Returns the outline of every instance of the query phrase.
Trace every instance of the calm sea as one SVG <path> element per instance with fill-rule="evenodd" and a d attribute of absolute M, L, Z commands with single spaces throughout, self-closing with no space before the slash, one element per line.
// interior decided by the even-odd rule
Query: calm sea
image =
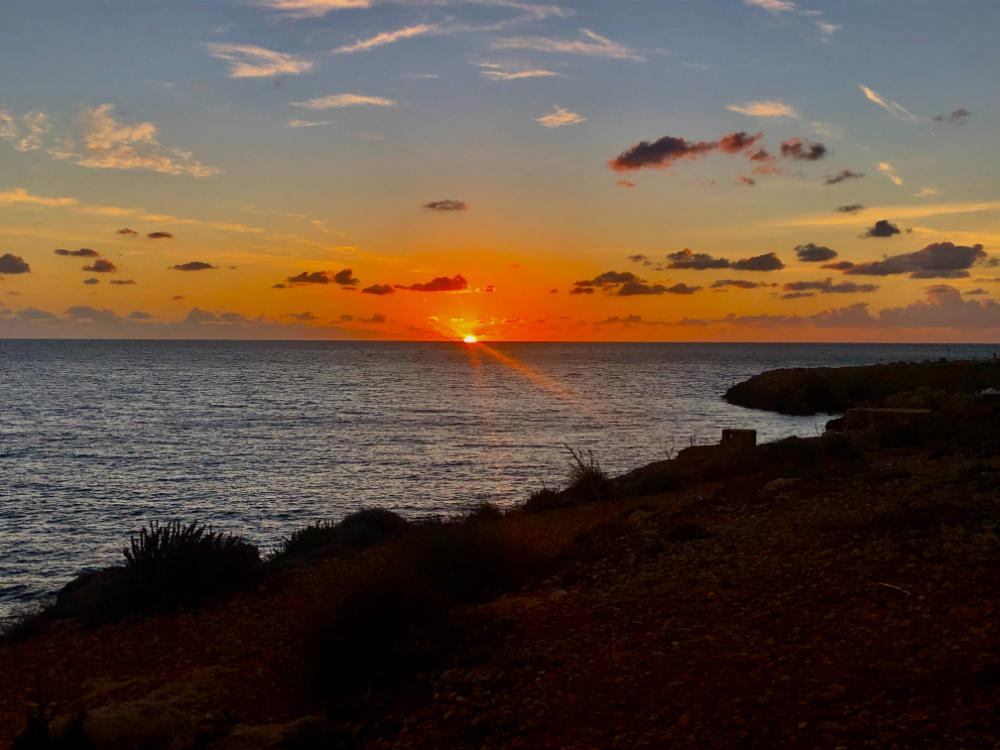
<path fill-rule="evenodd" d="M 245 535 L 266 549 L 292 530 L 317 519 L 336 519 L 361 506 L 380 505 L 411 515 L 455 512 L 481 499 L 513 504 L 544 485 L 559 486 L 567 470 L 566 446 L 593 450 L 607 470 L 618 473 L 661 458 L 693 442 L 716 441 L 723 427 L 755 427 L 765 439 L 817 433 L 825 419 L 784 417 L 730 406 L 720 396 L 732 383 L 774 367 L 842 365 L 944 357 L 992 356 L 997 346 L 650 344 L 488 344 L 218 342 L 0 341 L 0 613 L 54 591 L 82 568 L 116 561 L 130 534 L 148 520 L 198 520 Z"/>

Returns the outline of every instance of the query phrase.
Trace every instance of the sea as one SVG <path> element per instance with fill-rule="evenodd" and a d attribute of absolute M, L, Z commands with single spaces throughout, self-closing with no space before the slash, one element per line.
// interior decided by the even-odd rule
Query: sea
<path fill-rule="evenodd" d="M 722 428 L 754 428 L 762 440 L 820 434 L 828 416 L 790 417 L 728 405 L 721 396 L 731 384 L 772 368 L 856 365 L 882 362 L 991 357 L 1000 347 L 957 345 L 511 343 L 100 341 L 0 340 L 0 616 L 45 599 L 83 569 L 116 563 L 133 533 L 150 521 L 196 520 L 246 537 L 267 552 L 295 529 L 321 519 L 335 520 L 361 507 L 384 506 L 407 516 L 457 514 L 483 501 L 512 506 L 542 487 L 559 488 L 567 477 L 569 449 L 588 451 L 613 475 L 671 456 L 688 445 L 718 442 Z"/>

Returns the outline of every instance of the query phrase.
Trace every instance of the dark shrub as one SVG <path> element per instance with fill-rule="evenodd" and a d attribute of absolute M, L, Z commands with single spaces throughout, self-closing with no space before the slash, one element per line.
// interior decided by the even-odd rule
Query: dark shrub
<path fill-rule="evenodd" d="M 404 518 L 389 510 L 378 508 L 365 508 L 348 515 L 338 523 L 320 521 L 292 533 L 283 543 L 281 548 L 274 553 L 274 559 L 281 560 L 305 556 L 320 550 L 338 547 L 361 549 L 391 538 L 398 537 L 410 530 L 410 525 Z"/>
<path fill-rule="evenodd" d="M 683 485 L 683 478 L 675 471 L 642 471 L 635 474 L 624 488 L 629 494 L 639 497 L 660 494 L 677 490 Z"/>
<path fill-rule="evenodd" d="M 487 502 L 483 502 L 478 504 L 462 518 L 466 524 L 492 523 L 503 519 L 505 513 L 497 505 Z"/>
<path fill-rule="evenodd" d="M 583 502 L 608 500 L 613 497 L 613 488 L 609 480 L 592 451 L 579 451 L 567 446 L 570 458 L 569 486 L 566 490 Z"/>
<path fill-rule="evenodd" d="M 567 499 L 562 494 L 546 488 L 544 488 L 530 495 L 523 507 L 525 511 L 531 513 L 538 513 L 557 509 L 565 506 L 569 504 Z"/>

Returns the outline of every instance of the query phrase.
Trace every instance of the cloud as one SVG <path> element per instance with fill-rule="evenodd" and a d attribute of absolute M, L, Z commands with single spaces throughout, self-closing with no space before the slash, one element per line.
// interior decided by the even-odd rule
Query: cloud
<path fill-rule="evenodd" d="M 721 279 L 712 283 L 711 288 L 718 289 L 729 287 L 733 287 L 741 289 L 754 289 L 764 287 L 770 287 L 775 285 L 762 282 L 757 282 L 739 279 Z"/>
<path fill-rule="evenodd" d="M 561 39 L 538 36 L 515 37 L 496 39 L 491 46 L 495 49 L 522 49 L 550 53 L 571 54 L 615 59 L 644 60 L 635 51 L 593 31 L 586 29 L 579 29 L 582 39 Z"/>
<path fill-rule="evenodd" d="M 288 277 L 287 281 L 291 284 L 295 285 L 300 284 L 327 284 L 334 283 L 333 275 L 327 271 L 319 271 L 309 272 L 305 271 L 296 275 Z M 276 288 L 283 288 L 276 285 Z"/>
<path fill-rule="evenodd" d="M 426 283 L 417 283 L 409 285 L 396 285 L 396 288 L 413 291 L 426 292 L 445 292 L 462 291 L 468 289 L 468 282 L 460 273 L 450 278 L 445 276 L 437 277 Z"/>
<path fill-rule="evenodd" d="M 481 68 L 480 75 L 488 80 L 497 81 L 507 81 L 555 77 L 561 77 L 561 73 L 542 68 L 521 66 L 511 63 L 478 62 L 474 64 Z"/>
<path fill-rule="evenodd" d="M 0 139 L 11 143 L 16 151 L 27 152 L 38 150 L 42 145 L 50 127 L 47 113 L 39 111 L 28 112 L 20 118 L 20 127 L 18 123 L 18 118 L 5 110 L 0 109 Z"/>
<path fill-rule="evenodd" d="M 93 277 L 89 277 L 84 279 L 82 283 L 86 285 L 96 285 L 100 283 L 99 279 Z"/>
<path fill-rule="evenodd" d="M 311 312 L 307 311 L 300 313 L 290 313 L 286 316 L 296 320 L 304 322 L 308 322 L 318 320 L 318 317 Z"/>
<path fill-rule="evenodd" d="M 782 288 L 791 292 L 817 292 L 825 294 L 838 293 L 870 293 L 878 290 L 879 286 L 875 284 L 860 284 L 847 281 L 836 283 L 829 277 L 821 281 L 802 281 L 785 283 Z"/>
<path fill-rule="evenodd" d="M 850 275 L 866 275 L 883 276 L 909 273 L 911 278 L 960 278 L 969 276 L 968 269 L 987 260 L 988 256 L 980 244 L 970 246 L 956 245 L 950 242 L 940 242 L 930 244 L 918 251 L 886 257 L 882 260 L 855 264 L 844 272 Z"/>
<path fill-rule="evenodd" d="M 640 324 L 644 321 L 640 315 L 632 314 L 625 316 L 612 316 L 595 323 L 597 325 L 627 325 Z"/>
<path fill-rule="evenodd" d="M 813 161 L 821 159 L 827 154 L 827 150 L 826 146 L 820 143 L 812 142 L 802 138 L 794 137 L 781 143 L 780 149 L 783 157 L 798 160 Z"/>
<path fill-rule="evenodd" d="M 353 276 L 353 272 L 351 268 L 346 268 L 333 275 L 333 281 L 342 286 L 356 286 L 361 282 Z"/>
<path fill-rule="evenodd" d="M 189 272 L 209 270 L 215 270 L 218 268 L 211 263 L 199 261 L 192 261 L 172 266 L 173 270 Z"/>
<path fill-rule="evenodd" d="M 969 296 L 980 296 L 989 295 L 989 291 L 985 289 L 981 288 L 976 288 L 963 292 L 964 295 Z"/>
<path fill-rule="evenodd" d="M 755 186 L 756 182 L 753 178 L 749 176 L 742 175 L 737 178 L 737 180 L 740 184 L 748 186 Z"/>
<path fill-rule="evenodd" d="M 131 320 L 148 320 L 153 319 L 154 316 L 149 313 L 142 311 L 131 311 L 127 317 Z"/>
<path fill-rule="evenodd" d="M 21 274 L 30 272 L 30 264 L 21 257 L 9 253 L 0 254 L 0 275 L 8 275 Z"/>
<path fill-rule="evenodd" d="M 296 119 L 292 119 L 286 123 L 286 127 L 295 128 L 308 128 L 332 125 L 336 122 L 328 120 L 317 121 Z"/>
<path fill-rule="evenodd" d="M 128 279 L 122 279 L 120 280 L 116 279 L 109 281 L 110 285 L 117 286 L 132 286 L 137 284 L 136 280 Z"/>
<path fill-rule="evenodd" d="M 935 121 L 959 125 L 963 124 L 971 116 L 971 112 L 964 108 L 957 108 L 950 113 L 945 115 L 938 115 L 933 118 Z"/>
<path fill-rule="evenodd" d="M 115 118 L 112 104 L 102 104 L 84 111 L 85 127 L 82 152 L 78 152 L 71 142 L 62 147 L 50 149 L 49 153 L 53 158 L 69 160 L 80 166 L 103 169 L 143 169 L 165 174 L 178 175 L 185 174 L 199 179 L 221 173 L 221 169 L 205 165 L 196 159 L 191 152 L 176 148 L 163 146 L 159 141 L 157 127 L 151 122 L 142 122 L 132 125 L 122 123 Z"/>
<path fill-rule="evenodd" d="M 914 193 L 914 197 L 920 198 L 931 197 L 940 194 L 940 190 L 936 188 L 930 187 L 922 187 L 920 190 Z"/>
<path fill-rule="evenodd" d="M 878 318 L 880 324 L 896 327 L 911 328 L 954 328 L 959 329 L 982 328 L 1000 328 L 1000 304 L 992 300 L 963 300 L 958 290 L 948 285 L 937 285 L 926 288 L 926 299 L 903 307 L 890 308 L 880 311 Z"/>
<path fill-rule="evenodd" d="M 758 7 L 773 13 L 788 12 L 796 11 L 796 4 L 791 0 L 744 0 L 744 3 L 749 6 Z"/>
<path fill-rule="evenodd" d="M 621 179 L 622 180 L 617 180 L 615 184 L 619 187 L 628 189 L 633 188 L 637 185 L 635 182 L 629 180 Z"/>
<path fill-rule="evenodd" d="M 901 186 L 904 182 L 902 178 L 901 178 L 895 173 L 894 168 L 889 162 L 879 162 L 877 168 L 882 173 L 897 186 Z"/>
<path fill-rule="evenodd" d="M 333 52 L 337 54 L 348 54 L 366 51 L 402 40 L 441 32 L 442 28 L 434 24 L 418 24 L 387 32 L 382 32 L 368 38 L 335 48 Z"/>
<path fill-rule="evenodd" d="M 375 313 L 369 317 L 365 318 L 361 318 L 358 322 L 369 324 L 383 324 L 387 322 L 386 316 L 380 313 Z"/>
<path fill-rule="evenodd" d="M 571 289 L 570 294 L 574 295 L 585 294 L 594 294 L 594 287 L 580 287 L 578 286 Z"/>
<path fill-rule="evenodd" d="M 317 110 L 370 105 L 382 107 L 391 107 L 396 106 L 397 102 L 389 98 L 351 93 L 339 93 L 315 98 L 299 102 L 292 102 L 293 106 Z"/>
<path fill-rule="evenodd" d="M 689 295 L 700 291 L 702 287 L 698 286 L 690 286 L 682 283 L 678 283 L 668 287 L 661 284 L 650 284 L 646 282 L 637 280 L 624 283 L 614 293 L 618 296 L 654 295 L 669 294 Z"/>
<path fill-rule="evenodd" d="M 378 296 L 382 296 L 395 293 L 395 289 L 391 286 L 387 284 L 375 284 L 361 290 L 363 294 L 369 294 Z"/>
<path fill-rule="evenodd" d="M 727 259 L 714 257 L 706 253 L 697 253 L 688 248 L 667 254 L 667 268 L 674 269 L 701 270 L 730 268 L 731 262 Z"/>
<path fill-rule="evenodd" d="M 726 109 L 742 114 L 755 117 L 777 117 L 800 118 L 799 114 L 792 106 L 777 100 L 762 100 L 748 102 L 741 104 L 733 104 L 727 105 Z"/>
<path fill-rule="evenodd" d="M 172 233 L 164 231 L 155 231 L 149 233 L 146 235 L 148 239 L 170 239 L 174 237 Z"/>
<path fill-rule="evenodd" d="M 577 287 L 603 287 L 641 281 L 639 277 L 630 272 L 607 271 L 591 279 L 578 281 L 573 284 Z"/>
<path fill-rule="evenodd" d="M 463 201 L 455 199 L 434 200 L 423 205 L 423 208 L 429 209 L 435 211 L 451 212 L 458 211 L 467 211 L 468 205 Z"/>
<path fill-rule="evenodd" d="M 864 204 L 847 204 L 836 207 L 836 212 L 847 214 L 852 214 L 860 212 L 864 209 Z"/>
<path fill-rule="evenodd" d="M 833 263 L 822 264 L 821 268 L 825 269 L 842 271 L 846 271 L 854 267 L 854 262 L 844 260 Z"/>
<path fill-rule="evenodd" d="M 554 109 L 551 113 L 535 118 L 535 121 L 544 126 L 550 128 L 555 128 L 577 124 L 586 121 L 586 118 L 577 113 L 558 105 L 554 105 Z"/>
<path fill-rule="evenodd" d="M 83 266 L 83 270 L 92 273 L 113 273 L 117 271 L 117 266 L 110 260 L 100 258 L 95 260 L 91 264 Z"/>
<path fill-rule="evenodd" d="M 258 46 L 242 44 L 210 43 L 205 45 L 212 57 L 226 61 L 230 64 L 230 78 L 262 78 L 280 75 L 296 75 L 312 70 L 313 62 L 301 57 L 271 50 Z"/>
<path fill-rule="evenodd" d="M 37 205 L 51 207 L 59 207 L 76 205 L 80 202 L 75 198 L 65 197 L 51 198 L 32 194 L 23 188 L 15 188 L 11 190 L 0 192 L 0 204 L 22 204 Z"/>
<path fill-rule="evenodd" d="M 876 223 L 865 231 L 863 237 L 876 238 L 885 238 L 890 237 L 901 232 L 898 226 L 885 219 L 874 222 Z"/>
<path fill-rule="evenodd" d="M 824 184 L 828 185 L 832 185 L 840 183 L 850 179 L 859 179 L 865 177 L 864 173 L 858 172 L 848 169 L 844 169 L 833 175 L 827 175 L 824 180 Z"/>
<path fill-rule="evenodd" d="M 372 6 L 372 0 L 257 0 L 257 4 L 275 10 L 280 11 L 295 17 L 320 17 L 331 11 L 346 9 L 364 9 Z"/>
<path fill-rule="evenodd" d="M 827 213 L 808 215 L 776 220 L 767 224 L 773 226 L 796 227 L 818 227 L 856 224 L 876 219 L 880 215 L 892 215 L 899 219 L 911 219 L 942 215 L 963 214 L 1000 210 L 1000 200 L 994 201 L 943 203 L 933 204 L 913 204 L 878 206 L 864 209 L 852 214 L 831 215 Z"/>
<path fill-rule="evenodd" d="M 733 132 L 716 141 L 701 141 L 693 142 L 679 137 L 665 136 L 653 142 L 643 141 L 631 146 L 608 163 L 610 168 L 620 172 L 651 168 L 665 169 L 682 160 L 702 157 L 714 151 L 733 154 L 747 151 L 763 137 L 761 133 L 751 135 L 744 132 Z"/>
<path fill-rule="evenodd" d="M 839 255 L 836 251 L 828 247 L 814 244 L 815 243 L 807 243 L 794 247 L 795 251 L 799 260 L 805 262 L 822 262 L 831 260 Z"/>
<path fill-rule="evenodd" d="M 127 227 L 125 227 L 118 230 L 116 230 L 116 234 L 131 237 L 139 237 L 139 232 Z"/>
<path fill-rule="evenodd" d="M 773 251 L 761 255 L 739 260 L 732 263 L 731 268 L 735 270 L 767 272 L 779 270 L 785 268 L 784 264 Z"/>
<path fill-rule="evenodd" d="M 647 267 L 652 265 L 652 261 L 647 255 L 641 254 L 633 254 L 628 256 L 628 260 L 632 262 L 639 263 Z"/>
<path fill-rule="evenodd" d="M 90 248 L 81 248 L 77 250 L 69 250 L 60 248 L 53 251 L 57 255 L 63 256 L 82 257 L 95 258 L 100 255 L 97 251 Z"/>
<path fill-rule="evenodd" d="M 866 98 L 894 116 L 911 121 L 918 121 L 920 118 L 907 110 L 897 102 L 887 99 L 863 84 L 858 84 Z"/>

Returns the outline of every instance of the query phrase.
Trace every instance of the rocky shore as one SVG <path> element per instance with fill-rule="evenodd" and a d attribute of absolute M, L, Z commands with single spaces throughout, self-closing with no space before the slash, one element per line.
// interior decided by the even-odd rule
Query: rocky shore
<path fill-rule="evenodd" d="M 416 526 L 383 518 L 309 532 L 234 593 L 167 610 L 119 615 L 97 625 L 86 609 L 64 610 L 9 631 L 0 652 L 0 742 L 22 748 L 158 749 L 369 748 L 997 748 L 1000 725 L 1000 404 L 976 395 L 999 384 L 1000 364 L 940 363 L 764 373 L 728 391 L 732 402 L 793 414 L 861 408 L 907 409 L 907 416 L 840 420 L 823 436 L 755 446 L 739 441 L 687 449 L 674 458 L 610 480 L 593 460 L 578 456 L 568 489 L 535 493 L 520 509 L 479 508 L 463 520 Z M 101 594 L 92 589 L 89 602 L 100 609 Z"/>

